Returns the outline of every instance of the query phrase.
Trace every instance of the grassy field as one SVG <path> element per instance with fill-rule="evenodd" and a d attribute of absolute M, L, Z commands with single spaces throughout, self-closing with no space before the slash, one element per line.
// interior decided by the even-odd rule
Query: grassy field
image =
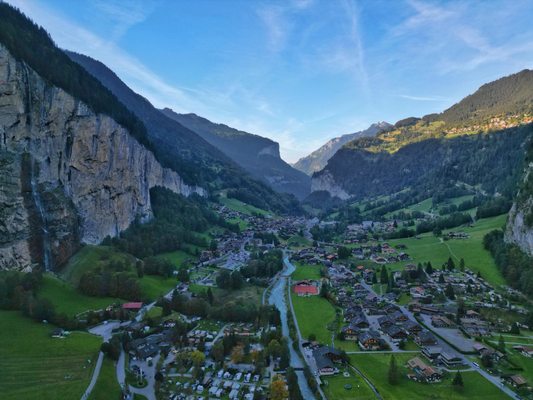
<path fill-rule="evenodd" d="M 79 250 L 69 261 L 67 265 L 61 270 L 61 277 L 72 284 L 77 288 L 81 276 L 86 272 L 96 268 L 105 263 L 112 261 L 129 261 L 134 260 L 132 256 L 118 251 L 112 247 L 104 246 L 98 246 L 86 245 Z"/>
<path fill-rule="evenodd" d="M 420 235 L 418 239 L 414 238 L 390 240 L 389 243 L 394 246 L 398 244 L 404 244 L 408 247 L 406 251 L 412 258 L 411 262 L 415 263 L 431 261 L 432 265 L 438 268 L 450 257 L 454 258 L 457 265 L 460 258 L 464 258 L 467 267 L 475 271 L 480 271 L 483 277 L 490 283 L 494 285 L 500 285 L 505 283 L 503 278 L 489 252 L 484 249 L 482 243 L 484 235 L 492 230 L 500 228 L 505 223 L 506 215 L 478 220 L 473 227 L 455 228 L 456 231 L 464 231 L 470 235 L 469 239 L 443 241 L 429 233 Z M 403 262 L 399 263 L 391 264 L 387 267 L 391 270 L 401 269 L 406 263 Z"/>
<path fill-rule="evenodd" d="M 363 400 L 374 400 L 375 396 L 371 389 L 361 377 L 350 370 L 351 373 L 349 377 L 345 377 L 341 374 L 334 376 L 326 377 L 322 378 L 325 383 L 323 390 L 328 400 L 350 400 L 354 399 Z M 344 385 L 351 385 L 351 389 L 346 389 Z"/>
<path fill-rule="evenodd" d="M 38 292 L 38 297 L 50 300 L 54 305 L 56 312 L 65 314 L 71 317 L 79 313 L 89 310 L 97 310 L 102 309 L 114 303 L 122 303 L 123 300 L 107 297 L 104 298 L 87 296 L 79 292 L 71 285 L 50 274 L 44 274 L 42 285 Z"/>
<path fill-rule="evenodd" d="M 35 398 L 42 400 L 56 400 L 79 399 L 87 387 L 90 380 L 101 342 L 99 338 L 87 333 L 75 332 L 64 339 L 51 338 L 50 333 L 55 327 L 35 322 L 22 316 L 18 312 L 8 311 L 0 311 L 0 369 L 1 373 L 0 386 L 0 397 L 4 400 L 19 400 Z"/>
<path fill-rule="evenodd" d="M 180 250 L 177 251 L 165 253 L 160 254 L 159 257 L 166 259 L 171 262 L 174 266 L 179 267 L 185 262 L 188 261 L 192 261 L 196 260 L 196 257 L 189 254 L 184 251 Z"/>
<path fill-rule="evenodd" d="M 229 198 L 222 196 L 220 198 L 220 202 L 227 207 L 233 210 L 246 214 L 251 215 L 254 213 L 256 213 L 264 215 L 268 214 L 266 211 L 245 203 L 238 200 L 234 198 Z"/>
<path fill-rule="evenodd" d="M 326 299 L 318 296 L 301 297 L 291 292 L 293 306 L 301 333 L 304 338 L 308 338 L 310 334 L 314 334 L 319 342 L 330 345 L 331 344 L 332 332 L 327 329 L 327 324 L 331 322 L 335 319 L 335 308 Z"/>
<path fill-rule="evenodd" d="M 226 221 L 234 224 L 238 224 L 241 231 L 244 230 L 246 230 L 249 226 L 248 222 L 240 218 L 231 218 Z"/>
<path fill-rule="evenodd" d="M 161 276 L 155 275 L 144 275 L 143 278 L 139 279 L 139 283 L 143 296 L 151 300 L 156 300 L 157 298 L 166 294 L 171 290 L 178 284 L 178 280 L 174 277 L 166 278 Z"/>
<path fill-rule="evenodd" d="M 460 392 L 456 391 L 451 384 L 454 375 L 448 374 L 441 383 L 429 384 L 418 383 L 410 380 L 406 377 L 407 369 L 403 365 L 415 354 L 396 354 L 395 356 L 401 372 L 400 382 L 396 385 L 389 385 L 387 377 L 391 354 L 352 354 L 350 358 L 352 365 L 356 366 L 376 387 L 385 400 L 402 400 L 406 399 L 415 400 L 459 400 L 463 399 L 480 400 L 499 400 L 506 397 L 501 391 L 476 372 L 463 372 L 464 389 Z"/>
<path fill-rule="evenodd" d="M 312 242 L 304 237 L 299 235 L 293 235 L 287 240 L 287 244 L 289 247 L 296 248 L 303 248 L 311 246 Z"/>
<path fill-rule="evenodd" d="M 296 270 L 292 274 L 292 280 L 294 281 L 308 279 L 313 279 L 317 280 L 321 278 L 320 274 L 320 270 L 321 266 L 319 265 L 307 265 L 299 263 L 294 263 Z"/>
<path fill-rule="evenodd" d="M 105 356 L 98 379 L 89 399 L 90 400 L 117 400 L 121 398 L 122 390 L 116 378 L 116 370 L 114 362 Z"/>

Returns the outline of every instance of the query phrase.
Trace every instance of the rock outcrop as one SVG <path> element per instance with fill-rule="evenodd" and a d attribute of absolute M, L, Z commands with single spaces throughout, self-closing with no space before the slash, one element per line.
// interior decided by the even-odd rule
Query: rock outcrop
<path fill-rule="evenodd" d="M 516 244 L 526 253 L 531 256 L 533 256 L 533 226 L 527 224 L 528 216 L 533 213 L 533 197 L 531 194 L 519 193 L 515 202 L 510 210 L 505 235 L 505 242 Z M 524 182 L 527 182 L 533 172 L 533 163 L 530 163 L 525 173 Z"/>
<path fill-rule="evenodd" d="M 98 243 L 108 236 L 114 236 L 128 227 L 134 219 L 147 220 L 151 217 L 151 209 L 149 191 L 151 187 L 162 186 L 187 196 L 193 193 L 205 195 L 203 188 L 187 186 L 176 172 L 162 167 L 151 152 L 141 145 L 121 126 L 108 116 L 93 113 L 86 105 L 59 88 L 50 85 L 26 65 L 14 59 L 6 49 L 0 45 L 0 269 L 25 269 L 37 262 L 49 267 L 63 263 L 76 250 L 79 243 Z M 46 260 L 48 246 L 51 259 Z"/>
<path fill-rule="evenodd" d="M 322 174 L 313 176 L 311 187 L 311 191 L 314 192 L 324 191 L 329 193 L 333 197 L 337 197 L 342 200 L 347 200 L 351 196 L 336 183 L 334 178 L 330 172 L 324 170 Z"/>

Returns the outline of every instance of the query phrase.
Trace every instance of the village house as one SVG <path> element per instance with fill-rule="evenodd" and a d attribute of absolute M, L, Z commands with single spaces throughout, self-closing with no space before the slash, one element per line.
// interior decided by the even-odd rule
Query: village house
<path fill-rule="evenodd" d="M 359 335 L 358 342 L 360 346 L 363 350 L 379 350 L 384 346 L 383 340 L 380 336 L 378 332 L 372 329 L 363 332 Z"/>
<path fill-rule="evenodd" d="M 524 346 L 520 345 L 515 345 L 517 346 L 513 346 L 513 350 L 514 349 L 518 351 L 523 355 L 527 357 L 533 357 L 533 347 Z"/>
<path fill-rule="evenodd" d="M 514 387 L 519 388 L 523 387 L 528 384 L 527 383 L 526 379 L 521 375 L 517 374 L 518 375 L 513 375 L 511 376 L 507 379 L 510 384 Z"/>
<path fill-rule="evenodd" d="M 414 374 L 409 374 L 408 377 L 416 381 L 427 382 L 427 383 L 438 382 L 442 379 L 442 374 L 424 362 L 418 357 L 409 360 L 407 364 Z"/>
<path fill-rule="evenodd" d="M 340 351 L 330 347 L 326 346 L 322 346 L 313 350 L 313 356 L 315 360 L 317 367 L 318 372 L 320 376 L 328 375 L 332 375 L 338 373 L 338 369 L 334 364 L 342 362 Z"/>
<path fill-rule="evenodd" d="M 440 356 L 442 352 L 442 348 L 440 347 L 429 345 L 431 346 L 426 346 L 422 348 L 422 354 L 430 360 L 434 361 L 438 359 Z"/>
<path fill-rule="evenodd" d="M 416 343 L 420 346 L 430 346 L 435 345 L 437 344 L 437 340 L 435 336 L 429 331 L 427 330 L 423 330 L 416 335 L 415 340 Z"/>
<path fill-rule="evenodd" d="M 296 283 L 293 287 L 293 291 L 299 296 L 314 296 L 319 294 L 319 282 L 312 280 L 304 280 Z"/>
<path fill-rule="evenodd" d="M 446 367 L 451 368 L 460 366 L 464 364 L 464 362 L 462 358 L 456 355 L 451 354 L 447 352 L 442 352 L 439 358 L 440 360 Z"/>

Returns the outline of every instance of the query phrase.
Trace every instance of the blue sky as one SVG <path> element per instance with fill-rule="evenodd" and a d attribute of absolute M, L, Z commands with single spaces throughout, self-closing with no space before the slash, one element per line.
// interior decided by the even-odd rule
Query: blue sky
<path fill-rule="evenodd" d="M 9 0 L 47 30 L 60 47 L 86 54 L 106 63 L 132 88 L 146 97 L 157 107 L 170 107 L 179 112 L 192 112 L 246 131 L 269 137 L 280 142 L 283 159 L 292 162 L 314 150 L 330 138 L 363 129 L 374 122 L 383 120 L 393 123 L 402 118 L 441 111 L 477 89 L 481 84 L 533 66 L 533 2 L 516 0 L 457 1 L 299 0 L 272 1 L 238 0 L 86 0 Z"/>

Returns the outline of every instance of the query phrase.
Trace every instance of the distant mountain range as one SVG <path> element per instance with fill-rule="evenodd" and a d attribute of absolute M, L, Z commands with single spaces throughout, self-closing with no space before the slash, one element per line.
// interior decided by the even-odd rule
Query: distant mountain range
<path fill-rule="evenodd" d="M 115 95 L 130 110 L 141 119 L 160 153 L 160 157 L 173 163 L 185 179 L 190 178 L 194 183 L 212 186 L 221 180 L 241 190 L 246 189 L 248 198 L 256 197 L 258 207 L 261 198 L 274 205 L 280 198 L 276 199 L 252 182 L 247 186 L 241 167 L 252 175 L 277 191 L 293 194 L 302 199 L 310 192 L 310 179 L 304 174 L 292 168 L 279 157 L 278 144 L 268 139 L 237 130 L 227 126 L 213 123 L 204 118 L 192 114 L 182 115 L 177 114 L 168 109 L 162 110 L 157 109 L 146 99 L 129 88 L 115 73 L 102 63 L 87 56 L 67 51 L 68 56 L 83 67 Z"/>
<path fill-rule="evenodd" d="M 278 143 L 267 138 L 235 129 L 226 125 L 215 123 L 195 114 L 179 114 L 168 108 L 164 108 L 162 113 L 194 132 L 221 151 L 257 178 L 267 183 L 277 191 L 294 194 L 299 199 L 306 197 L 310 192 L 310 178 L 281 159 Z"/>
<path fill-rule="evenodd" d="M 340 136 L 332 139 L 318 149 L 314 151 L 309 155 L 298 160 L 293 166 L 299 170 L 310 176 L 315 172 L 319 171 L 324 168 L 331 157 L 345 144 L 353 140 L 364 137 L 370 137 L 393 128 L 393 126 L 386 122 L 379 122 L 373 124 L 365 130 Z"/>
<path fill-rule="evenodd" d="M 503 193 L 512 198 L 522 173 L 525 142 L 533 136 L 533 71 L 525 70 L 484 85 L 477 91 L 441 113 L 428 115 L 421 118 L 407 118 L 396 123 L 393 129 L 381 132 L 372 137 L 363 137 L 347 143 L 329 160 L 325 168 L 312 176 L 312 191 L 328 191 L 330 195 L 342 198 L 373 196 L 391 194 L 408 187 L 415 187 L 420 190 L 453 185 L 460 182 L 482 188 L 486 193 L 497 194 Z"/>

